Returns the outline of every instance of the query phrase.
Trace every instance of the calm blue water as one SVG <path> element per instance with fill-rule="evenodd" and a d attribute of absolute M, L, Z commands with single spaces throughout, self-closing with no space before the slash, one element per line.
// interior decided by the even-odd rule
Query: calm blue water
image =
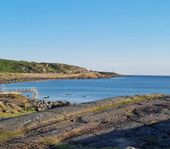
<path fill-rule="evenodd" d="M 45 96 L 50 96 L 49 100 L 67 100 L 71 102 L 76 102 L 76 103 L 92 101 L 105 98 L 112 97 L 120 96 L 133 95 L 140 94 L 157 93 L 161 93 L 170 94 L 170 77 L 154 76 L 129 76 L 124 77 L 120 77 L 109 79 L 96 79 L 90 80 L 92 79 L 78 80 L 50 80 L 38 82 L 31 82 L 17 83 L 4 85 L 7 87 L 36 87 L 40 94 L 41 99 Z"/>

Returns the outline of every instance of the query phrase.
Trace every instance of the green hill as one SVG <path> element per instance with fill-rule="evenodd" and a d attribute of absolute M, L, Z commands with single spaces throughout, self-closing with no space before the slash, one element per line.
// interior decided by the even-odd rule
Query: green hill
<path fill-rule="evenodd" d="M 88 70 L 84 68 L 76 66 L 63 64 L 53 63 L 40 63 L 34 62 L 20 61 L 8 60 L 0 59 L 0 72 L 17 73 L 70 73 L 68 74 L 77 73 L 81 73 L 88 72 Z"/>

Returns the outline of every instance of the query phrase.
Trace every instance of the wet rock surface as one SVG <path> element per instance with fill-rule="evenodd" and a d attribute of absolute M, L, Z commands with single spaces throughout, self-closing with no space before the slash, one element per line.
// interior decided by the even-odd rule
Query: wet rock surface
<path fill-rule="evenodd" d="M 34 113 L 32 114 L 0 121 L 0 126 L 1 136 L 4 132 L 11 131 L 21 130 L 25 133 L 21 136 L 15 136 L 2 141 L 1 142 L 0 148 L 14 149 L 17 148 L 31 148 L 29 149 L 43 148 L 62 149 L 61 144 L 65 144 L 68 149 L 76 148 L 85 149 L 95 149 L 99 148 L 104 149 L 117 148 L 124 149 L 132 147 L 142 149 L 166 149 L 170 148 L 170 96 L 160 95 L 149 95 L 147 96 L 121 97 L 117 99 L 114 98 L 83 104 L 51 109 L 46 111 Z"/>

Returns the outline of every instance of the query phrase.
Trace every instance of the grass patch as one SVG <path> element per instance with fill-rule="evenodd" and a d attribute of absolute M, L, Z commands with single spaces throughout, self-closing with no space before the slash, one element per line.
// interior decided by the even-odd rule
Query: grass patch
<path fill-rule="evenodd" d="M 17 131 L 8 131 L 0 132 L 0 142 L 4 142 L 12 139 L 13 138 L 24 136 L 25 132 L 24 134 L 24 131 L 19 130 Z"/>
<path fill-rule="evenodd" d="M 15 113 L 8 113 L 0 112 L 0 118 L 10 118 L 24 115 L 33 113 L 36 111 L 32 109 L 26 111 Z"/>
<path fill-rule="evenodd" d="M 49 145 L 53 145 L 58 144 L 62 141 L 57 138 L 53 136 L 50 137 L 44 137 L 40 139 L 40 143 L 41 142 L 44 144 Z"/>
<path fill-rule="evenodd" d="M 114 108 L 122 106 L 129 104 L 133 104 L 147 100 L 151 100 L 158 99 L 156 98 L 163 96 L 161 95 L 146 95 L 142 96 L 137 96 L 123 100 L 119 101 L 117 101 L 114 103 L 102 106 L 100 106 L 94 109 L 94 112 L 101 111 L 112 108 Z"/>

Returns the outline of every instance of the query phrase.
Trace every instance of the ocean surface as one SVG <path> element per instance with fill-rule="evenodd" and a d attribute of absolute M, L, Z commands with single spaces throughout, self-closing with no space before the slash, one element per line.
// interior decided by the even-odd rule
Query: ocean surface
<path fill-rule="evenodd" d="M 101 99 L 105 98 L 121 96 L 134 95 L 138 95 L 156 93 L 170 94 L 170 77 L 162 76 L 122 76 L 124 77 L 119 77 L 108 79 L 85 79 L 79 80 L 75 79 L 71 80 L 49 80 L 45 81 L 27 82 L 8 84 L 5 85 L 6 88 L 21 87 L 35 87 L 38 89 L 40 98 L 42 99 L 45 97 L 49 96 L 48 100 L 67 100 L 73 103 L 80 103 L 92 101 Z"/>

